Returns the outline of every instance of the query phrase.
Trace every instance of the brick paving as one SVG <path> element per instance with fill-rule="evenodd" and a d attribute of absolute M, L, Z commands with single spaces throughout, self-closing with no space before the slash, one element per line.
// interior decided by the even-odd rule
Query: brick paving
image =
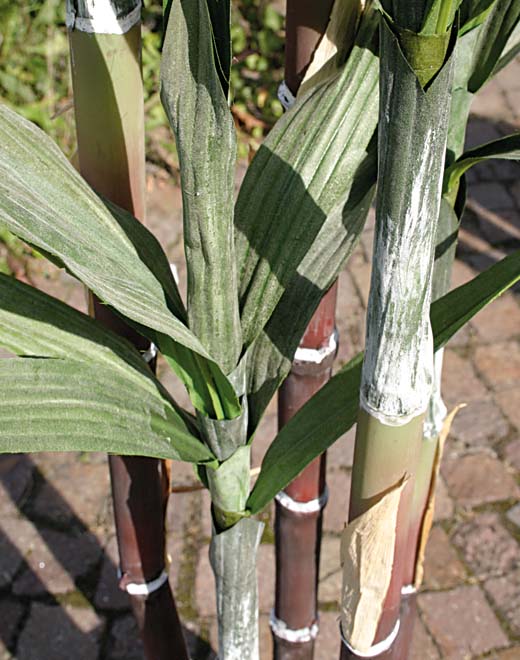
<path fill-rule="evenodd" d="M 447 404 L 467 403 L 454 422 L 442 463 L 434 525 L 427 550 L 424 585 L 418 598 L 419 616 L 415 626 L 412 660 L 490 658 L 497 660 L 520 660 L 520 309 L 517 291 L 508 293 L 479 315 L 452 339 L 446 351 L 443 389 Z M 126 595 L 118 590 L 116 578 L 117 554 L 105 457 L 101 455 L 42 454 L 23 457 L 3 457 L 0 462 L 0 659 L 44 660 L 142 660 L 143 656 Z M 173 495 L 168 509 L 168 552 L 172 558 L 171 577 L 194 660 L 214 658 L 216 631 L 212 576 L 206 552 L 210 533 L 209 499 L 206 492 Z M 452 283 L 458 286 L 520 245 L 520 165 L 510 162 L 479 165 L 469 175 L 469 205 L 463 223 Z M 320 586 L 321 629 L 315 660 L 337 658 L 338 593 L 340 588 L 339 537 L 346 515 L 352 460 L 353 429 L 330 449 L 328 478 L 331 498 L 325 513 Z M 364 312 L 368 295 L 373 218 L 372 214 L 360 244 L 340 278 L 338 325 L 341 336 L 338 364 L 344 363 L 363 347 Z M 468 136 L 468 146 L 520 129 L 520 60 L 516 61 L 485 87 L 475 101 Z M 149 176 L 149 224 L 180 271 L 181 289 L 185 282 L 179 190 L 160 178 Z M 262 660 L 272 656 L 267 616 L 273 600 L 273 506 L 262 515 L 267 525 L 259 555 Z M 38 259 L 27 263 L 27 277 L 48 292 L 84 310 L 85 296 L 73 279 Z M 276 403 L 270 405 L 254 446 L 254 461 L 257 465 L 276 430 Z M 184 405 L 188 399 L 161 362 L 158 372 Z M 176 464 L 173 473 L 175 484 L 193 480 L 191 466 Z"/>

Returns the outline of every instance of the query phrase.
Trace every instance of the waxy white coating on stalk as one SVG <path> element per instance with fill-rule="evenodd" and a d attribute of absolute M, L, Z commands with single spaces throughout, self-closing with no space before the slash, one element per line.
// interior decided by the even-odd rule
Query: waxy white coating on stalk
<path fill-rule="evenodd" d="M 367 323 L 367 340 L 362 375 L 360 398 L 361 406 L 372 416 L 388 426 L 402 426 L 426 410 L 431 393 L 433 381 L 433 339 L 429 318 L 429 310 L 431 299 L 432 248 L 431 231 L 426 227 L 432 216 L 430 205 L 431 196 L 421 184 L 427 178 L 432 167 L 433 150 L 428 148 L 415 179 L 417 185 L 413 188 L 409 207 L 405 211 L 404 224 L 386 214 L 384 221 L 387 239 L 374 242 L 373 269 L 380 276 L 378 288 L 371 287 Z M 420 329 L 409 342 L 403 341 L 402 334 L 410 318 L 419 313 L 423 320 Z M 420 286 L 426 289 L 420 309 L 410 309 L 406 302 Z M 425 148 L 434 143 L 437 138 L 433 128 L 428 132 Z M 385 326 L 388 310 L 393 308 L 394 320 L 393 327 Z M 432 182 L 439 200 L 443 179 Z M 384 120 L 389 123 L 389 114 L 385 107 Z"/>
<path fill-rule="evenodd" d="M 380 184 L 378 188 L 372 277 L 367 315 L 367 336 L 360 395 L 361 406 L 373 417 L 387 426 L 403 426 L 426 411 L 433 385 L 433 340 L 429 317 L 435 239 L 440 204 L 453 72 L 453 55 L 449 56 L 427 88 L 423 88 L 402 51 L 399 41 L 391 27 L 382 19 L 380 25 L 380 119 L 378 131 L 378 168 Z"/>
<path fill-rule="evenodd" d="M 244 518 L 230 528 L 217 534 L 214 530 L 210 546 L 210 562 L 215 574 L 219 633 L 219 660 L 259 660 L 258 635 L 258 600 L 256 570 L 256 557 L 264 525 L 250 518 Z"/>
<path fill-rule="evenodd" d="M 119 3 L 108 0 L 84 0 L 80 3 L 67 0 L 66 15 L 66 24 L 68 29 L 97 34 L 124 34 L 140 21 L 142 5 L 140 1 L 134 2 Z M 78 4 L 81 4 L 81 10 L 79 10 Z"/>
<path fill-rule="evenodd" d="M 168 574 L 164 569 L 158 578 L 146 583 L 129 583 L 124 586 L 128 594 L 138 596 L 144 596 L 149 595 L 160 589 L 168 580 Z"/>
<path fill-rule="evenodd" d="M 336 352 L 338 347 L 338 333 L 336 329 L 330 336 L 326 344 L 316 349 L 300 346 L 297 349 L 294 356 L 294 361 L 316 364 L 320 364 L 328 357 Z"/>
<path fill-rule="evenodd" d="M 284 508 L 296 513 L 315 513 L 321 511 L 327 504 L 329 493 L 327 486 L 326 486 L 319 497 L 308 501 L 299 501 L 295 500 L 283 491 L 279 492 L 275 497 L 276 501 Z"/>
<path fill-rule="evenodd" d="M 367 651 L 362 652 L 358 649 L 354 649 L 345 638 L 340 623 L 340 633 L 342 642 L 353 655 L 363 658 L 372 658 L 378 656 L 391 648 L 397 637 L 400 627 L 400 620 L 398 619 L 391 633 L 383 640 L 375 644 Z"/>
<path fill-rule="evenodd" d="M 442 430 L 448 412 L 441 395 L 441 384 L 443 361 L 444 349 L 441 349 L 434 354 L 434 377 L 433 388 L 427 410 L 427 414 L 424 426 L 423 434 L 425 438 L 430 439 L 438 438 Z"/>
<path fill-rule="evenodd" d="M 270 627 L 273 634 L 277 637 L 293 644 L 309 642 L 317 638 L 319 630 L 319 626 L 317 621 L 313 623 L 310 627 L 306 627 L 298 629 L 292 629 L 282 620 L 276 617 L 273 610 L 271 610 L 270 617 Z"/>

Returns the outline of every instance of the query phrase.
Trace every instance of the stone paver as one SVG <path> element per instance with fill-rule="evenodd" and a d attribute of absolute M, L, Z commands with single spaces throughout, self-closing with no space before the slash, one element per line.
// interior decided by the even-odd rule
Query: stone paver
<path fill-rule="evenodd" d="M 444 354 L 444 364 L 442 380 L 442 384 L 446 406 L 450 407 L 462 403 L 466 403 L 486 397 L 487 393 L 487 389 L 479 379 L 470 360 L 462 357 L 455 351 L 447 349 Z"/>
<path fill-rule="evenodd" d="M 20 637 L 18 645 L 18 658 L 25 660 L 41 660 L 45 658 L 56 660 L 91 660 L 97 657 L 99 646 L 100 632 L 103 622 L 92 609 L 74 607 L 68 605 L 52 606 L 36 603 L 31 608 L 29 618 Z"/>
<path fill-rule="evenodd" d="M 520 471 L 520 438 L 509 442 L 505 449 L 504 454 L 506 461 L 518 471 Z"/>
<path fill-rule="evenodd" d="M 442 470 L 450 494 L 459 505 L 466 506 L 474 506 L 518 497 L 519 491 L 514 478 L 501 461 L 496 458 L 485 453 L 478 453 L 464 456 L 458 459 L 450 457 L 443 462 Z"/>
<path fill-rule="evenodd" d="M 446 446 L 436 497 L 435 523 L 427 548 L 424 584 L 418 598 L 419 611 L 410 656 L 411 660 L 520 659 L 520 308 L 520 286 L 483 310 L 447 343 L 442 391 L 448 408 L 463 402 L 468 404 L 456 417 Z M 127 597 L 116 585 L 118 560 L 105 455 L 57 454 L 0 457 L 0 659 L 145 660 Z M 193 660 L 215 660 L 216 634 L 214 582 L 207 554 L 212 525 L 208 493 L 175 493 L 169 504 L 167 552 L 172 561 L 170 575 Z M 520 246 L 520 165 L 511 162 L 479 164 L 468 176 L 468 210 L 462 222 L 457 260 L 453 269 L 452 285 L 457 287 Z M 354 427 L 334 444 L 328 455 L 328 482 L 331 497 L 324 516 L 319 592 L 321 629 L 314 660 L 336 659 L 338 650 L 338 599 L 340 592 L 339 535 L 346 521 L 355 432 Z M 363 350 L 374 222 L 373 209 L 359 244 L 339 278 L 337 325 L 341 337 L 335 369 Z M 467 143 L 473 146 L 520 128 L 520 64 L 518 60 L 476 95 Z M 186 268 L 182 245 L 181 193 L 162 177 L 148 176 L 149 224 L 179 272 L 181 294 L 186 292 Z M 261 660 L 272 658 L 272 643 L 267 616 L 274 599 L 273 505 L 262 514 L 267 528 L 259 551 Z M 84 289 L 68 275 L 41 259 L 28 262 L 27 274 L 38 287 L 85 311 Z M 276 399 L 269 406 L 253 442 L 253 466 L 259 466 L 277 430 Z M 158 365 L 158 375 L 182 406 L 192 409 L 184 389 L 162 359 Z M 173 464 L 174 487 L 195 482 L 191 466 Z"/>
<path fill-rule="evenodd" d="M 516 504 L 516 505 L 512 507 L 508 511 L 506 515 L 508 519 L 509 520 L 520 529 L 520 504 Z"/>
<path fill-rule="evenodd" d="M 485 308 L 472 319 L 472 326 L 476 329 L 478 338 L 487 343 L 506 340 L 516 337 L 520 334 L 520 307 L 512 294 L 505 294 L 489 306 Z"/>
<path fill-rule="evenodd" d="M 472 400 L 459 411 L 454 419 L 451 430 L 453 439 L 459 441 L 450 444 L 450 448 L 456 449 L 462 453 L 467 450 L 477 447 L 492 446 L 509 434 L 510 425 L 498 406 L 489 399 Z M 463 397 L 459 401 L 465 402 Z"/>
<path fill-rule="evenodd" d="M 486 346 L 477 347 L 475 354 L 475 363 L 476 367 L 489 385 L 498 391 L 510 387 L 520 384 L 520 345 L 515 341 L 510 341 Z"/>
<path fill-rule="evenodd" d="M 517 544 L 515 540 L 502 524 L 498 515 L 493 513 L 483 513 L 476 516 L 472 519 L 457 526 L 452 538 L 454 544 L 460 551 L 464 559 L 475 575 L 482 579 L 494 575 L 502 575 L 519 567 L 520 557 Z"/>
<path fill-rule="evenodd" d="M 502 577 L 490 579 L 484 583 L 484 588 L 503 617 L 507 622 L 513 634 L 518 637 L 520 636 L 520 569 Z"/>
<path fill-rule="evenodd" d="M 512 424 L 518 429 L 520 429 L 520 388 L 512 388 L 496 394 L 495 399 L 503 412 Z"/>
<path fill-rule="evenodd" d="M 466 571 L 455 550 L 451 545 L 447 534 L 441 527 L 435 526 L 432 530 L 428 541 L 427 552 L 424 568 L 424 576 L 423 587 L 428 590 L 448 589 L 456 586 L 465 580 L 466 576 Z"/>
<path fill-rule="evenodd" d="M 144 652 L 141 640 L 140 641 L 135 618 L 131 615 L 127 615 L 116 620 L 112 626 L 108 643 L 108 649 L 107 660 L 144 660 Z"/>
<path fill-rule="evenodd" d="M 479 588 L 475 586 L 465 586 L 449 591 L 433 593 L 426 593 L 419 596 L 419 606 L 422 616 L 427 628 L 434 638 L 442 653 L 441 657 L 447 660 L 465 660 L 499 647 L 507 646 L 508 640 L 498 621 Z"/>
<path fill-rule="evenodd" d="M 414 627 L 412 642 L 410 650 L 410 660 L 437 660 L 441 657 L 439 652 L 433 641 L 432 637 L 427 631 L 424 625 L 419 617 L 417 617 Z"/>

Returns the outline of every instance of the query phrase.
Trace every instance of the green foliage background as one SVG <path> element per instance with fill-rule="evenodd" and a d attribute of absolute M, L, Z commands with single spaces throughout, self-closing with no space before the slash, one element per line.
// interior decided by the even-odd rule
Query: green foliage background
<path fill-rule="evenodd" d="M 56 141 L 68 157 L 72 157 L 76 151 L 72 93 L 70 80 L 68 39 L 65 23 L 65 0 L 0 0 L 0 101 L 37 124 Z M 283 17 L 271 2 L 264 0 L 239 0 L 233 3 L 232 34 L 234 61 L 231 76 L 231 102 L 239 137 L 239 157 L 244 158 L 259 146 L 260 141 L 283 111 L 276 94 L 278 85 L 283 77 Z M 148 160 L 176 175 L 178 167 L 173 137 L 159 99 L 160 51 L 162 36 L 162 0 L 145 0 L 143 14 L 143 77 L 144 81 Z M 12 257 L 22 258 L 27 249 L 6 231 L 0 229 L 0 272 L 11 272 Z"/>
<path fill-rule="evenodd" d="M 0 100 L 37 124 L 55 139 L 70 157 L 75 150 L 67 33 L 65 25 L 65 0 L 0 0 Z M 282 108 L 276 96 L 276 89 L 283 76 L 283 17 L 272 4 L 263 0 L 240 0 L 233 5 L 233 24 L 232 33 L 234 60 L 231 83 L 231 101 L 242 143 L 241 156 L 248 152 L 244 147 L 261 139 L 282 113 Z M 143 71 L 148 132 L 168 125 L 158 96 L 162 21 L 162 5 L 160 0 L 146 0 L 143 15 Z M 159 140 L 161 149 L 171 150 L 171 138 L 166 141 L 162 135 Z M 154 144 L 148 144 L 153 160 L 159 155 L 153 151 Z"/>

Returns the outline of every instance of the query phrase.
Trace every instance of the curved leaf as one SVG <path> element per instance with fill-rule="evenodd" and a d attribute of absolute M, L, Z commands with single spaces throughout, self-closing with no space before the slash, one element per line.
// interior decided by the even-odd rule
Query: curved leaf
<path fill-rule="evenodd" d="M 461 176 L 474 165 L 486 160 L 493 159 L 520 160 L 520 133 L 516 133 L 506 137 L 495 140 L 479 146 L 465 152 L 449 167 L 445 170 L 443 188 L 443 194 L 449 193 L 457 186 Z"/>
<path fill-rule="evenodd" d="M 38 358 L 0 359 L 0 378 L 5 385 L 0 398 L 0 452 L 75 451 L 100 451 L 125 455 L 149 456 L 200 463 L 213 461 L 214 457 L 208 448 L 192 435 L 182 418 L 166 400 L 159 395 L 136 388 L 135 384 L 112 369 L 73 360 Z"/>
<path fill-rule="evenodd" d="M 84 283 L 101 299 L 127 318 L 139 324 L 144 331 L 150 327 L 161 348 L 162 335 L 199 356 L 210 367 L 220 372 L 223 385 L 219 393 L 238 413 L 240 408 L 233 388 L 197 338 L 182 321 L 184 310 L 179 308 L 179 298 L 168 295 L 174 285 L 170 279 L 163 285 L 139 257 L 144 253 L 160 254 L 160 248 L 153 238 L 143 239 L 148 233 L 144 227 L 127 228 L 138 221 L 122 211 L 112 214 L 69 163 L 54 143 L 34 125 L 2 106 L 0 110 L 0 222 L 19 237 L 56 258 Z M 158 264 L 153 271 L 158 274 L 165 269 Z M 132 238 L 142 242 L 139 248 L 134 245 Z M 172 308 L 179 317 L 173 316 Z M 160 255 L 163 265 L 165 257 Z"/>
<path fill-rule="evenodd" d="M 265 455 L 260 474 L 247 503 L 247 509 L 253 514 L 257 513 L 305 468 L 313 460 L 334 443 L 341 435 L 349 430 L 357 420 L 362 359 L 363 355 L 359 354 L 347 364 L 294 415 L 278 434 Z M 455 289 L 432 304 L 430 311 L 435 350 L 439 349 L 468 321 L 480 310 L 520 280 L 520 250 L 497 263 L 466 284 Z"/>
<path fill-rule="evenodd" d="M 520 280 L 520 251 L 516 251 L 498 262 L 478 275 L 468 283 L 455 289 L 444 296 L 432 305 L 430 314 L 434 339 L 435 350 L 439 350 L 467 322 L 483 308 Z"/>
<path fill-rule="evenodd" d="M 486 20 L 479 29 L 478 41 L 473 53 L 473 71 L 468 83 L 468 89 L 472 94 L 479 90 L 491 76 L 511 35 L 520 21 L 520 0 L 498 0 L 494 5 Z"/>
<path fill-rule="evenodd" d="M 184 243 L 188 273 L 188 315 L 190 327 L 227 374 L 236 366 L 242 348 L 233 235 L 234 178 L 236 155 L 236 138 L 234 125 L 227 101 L 226 60 L 228 56 L 224 24 L 229 22 L 229 0 L 210 1 L 211 16 L 217 23 L 219 41 L 215 42 L 207 0 L 172 0 L 161 63 L 161 98 L 176 138 L 180 164 L 184 225 Z"/>
<path fill-rule="evenodd" d="M 340 212 L 351 191 L 358 168 L 364 159 L 377 122 L 377 106 L 378 62 L 372 42 L 376 23 L 374 13 L 363 18 L 356 44 L 340 74 L 320 85 L 302 98 L 275 126 L 252 161 L 240 190 L 235 211 L 235 230 L 240 293 L 241 317 L 245 346 L 250 345 L 266 324 L 287 287 L 296 275 L 299 266 L 316 239 L 329 215 Z M 359 224 L 355 221 L 349 231 L 358 232 Z M 367 179 L 365 193 L 370 190 L 373 181 Z"/>
<path fill-rule="evenodd" d="M 520 52 L 520 23 L 518 22 L 509 39 L 496 66 L 495 65 L 494 73 L 496 73 L 512 61 Z"/>

